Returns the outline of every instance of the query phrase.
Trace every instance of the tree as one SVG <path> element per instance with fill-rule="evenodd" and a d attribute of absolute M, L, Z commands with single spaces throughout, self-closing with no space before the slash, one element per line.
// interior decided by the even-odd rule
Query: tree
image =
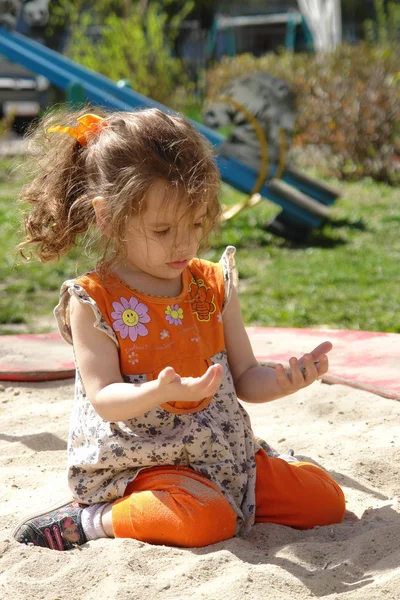
<path fill-rule="evenodd" d="M 314 44 L 316 51 L 333 50 L 342 40 L 341 9 L 341 4 L 340 0 L 298 0 L 298 4 L 301 11 L 313 36 Z"/>

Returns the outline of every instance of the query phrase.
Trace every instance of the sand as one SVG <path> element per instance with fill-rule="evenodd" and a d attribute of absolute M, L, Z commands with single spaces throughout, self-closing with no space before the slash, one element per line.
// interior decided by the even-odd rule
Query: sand
<path fill-rule="evenodd" d="M 73 391 L 73 381 L 27 384 L 4 383 L 0 393 L 1 417 L 0 438 L 1 458 L 0 559 L 0 600 L 113 600 L 157 599 L 168 600 L 211 600 L 262 599 L 285 600 L 328 597 L 349 600 L 400 600 L 400 508 L 395 497 L 400 495 L 399 468 L 400 463 L 399 432 L 400 403 L 363 391 L 337 385 L 330 386 L 319 382 L 293 396 L 264 405 L 245 405 L 251 416 L 255 432 L 283 451 L 293 447 L 297 455 L 313 459 L 330 471 L 346 492 L 348 512 L 342 524 L 302 531 L 271 524 L 257 524 L 246 539 L 234 539 L 202 549 L 185 549 L 153 546 L 132 540 L 101 539 L 69 552 L 59 552 L 17 544 L 12 537 L 13 528 L 20 518 L 68 495 L 65 477 L 66 442 Z"/>

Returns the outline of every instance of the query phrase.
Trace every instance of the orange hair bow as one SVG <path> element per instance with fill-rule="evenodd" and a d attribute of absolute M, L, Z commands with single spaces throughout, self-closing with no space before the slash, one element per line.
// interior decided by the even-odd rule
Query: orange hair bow
<path fill-rule="evenodd" d="M 106 120 L 94 114 L 85 114 L 77 119 L 79 124 L 75 127 L 65 126 L 67 127 L 59 126 L 55 126 L 48 129 L 48 132 L 59 132 L 68 134 L 77 140 L 81 146 L 86 146 L 89 138 L 98 133 L 103 127 L 107 126 Z"/>

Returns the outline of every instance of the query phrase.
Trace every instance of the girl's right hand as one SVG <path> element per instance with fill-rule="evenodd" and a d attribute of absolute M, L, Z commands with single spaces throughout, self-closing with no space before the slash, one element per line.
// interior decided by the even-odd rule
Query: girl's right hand
<path fill-rule="evenodd" d="M 219 364 L 214 364 L 208 368 L 206 372 L 200 377 L 195 378 L 191 377 L 180 377 L 172 367 L 167 367 L 160 372 L 158 376 L 159 387 L 168 398 L 163 401 L 168 402 L 173 401 L 186 402 L 197 402 L 203 399 L 214 395 L 219 389 L 222 382 L 223 374 L 223 367 Z"/>

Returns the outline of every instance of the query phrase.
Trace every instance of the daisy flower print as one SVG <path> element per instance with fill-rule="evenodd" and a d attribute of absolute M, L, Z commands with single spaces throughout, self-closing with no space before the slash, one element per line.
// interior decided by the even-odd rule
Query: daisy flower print
<path fill-rule="evenodd" d="M 120 302 L 113 302 L 112 305 L 114 310 L 111 314 L 113 321 L 112 326 L 114 331 L 118 332 L 123 340 L 129 337 L 132 342 L 135 342 L 139 336 L 144 336 L 148 335 L 148 328 L 144 325 L 151 321 L 150 317 L 148 314 L 148 308 L 145 304 L 140 302 L 133 296 L 128 300 L 123 297 L 120 298 Z"/>
<path fill-rule="evenodd" d="M 177 305 L 179 304 L 174 304 L 172 305 L 167 307 L 165 311 L 166 317 L 166 319 L 170 325 L 176 325 L 174 326 L 182 325 L 183 311 L 184 310 Z"/>

